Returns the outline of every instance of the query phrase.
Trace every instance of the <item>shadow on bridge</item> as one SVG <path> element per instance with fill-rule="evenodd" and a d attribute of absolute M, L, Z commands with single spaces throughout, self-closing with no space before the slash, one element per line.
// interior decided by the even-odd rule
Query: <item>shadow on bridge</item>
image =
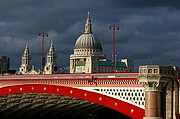
<path fill-rule="evenodd" d="M 0 117 L 2 119 L 45 119 L 43 118 L 51 119 L 49 118 L 58 119 L 108 119 L 131 119 L 126 116 L 120 113 L 106 107 L 101 106 L 94 103 L 66 96 L 55 95 L 49 94 L 23 93 L 21 94 L 15 94 L 5 95 L 0 97 L 1 101 L 0 102 L 1 106 Z M 6 106 L 6 108 L 2 108 Z"/>

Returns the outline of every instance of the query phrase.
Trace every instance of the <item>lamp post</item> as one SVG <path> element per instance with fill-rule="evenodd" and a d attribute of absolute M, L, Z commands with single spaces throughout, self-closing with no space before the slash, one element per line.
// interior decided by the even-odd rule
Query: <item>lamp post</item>
<path fill-rule="evenodd" d="M 48 37 L 48 34 L 43 31 L 42 33 L 38 33 L 38 36 L 42 36 L 42 53 L 41 66 L 41 70 L 43 73 L 43 71 L 45 64 L 44 50 L 44 37 Z"/>
<path fill-rule="evenodd" d="M 115 52 L 114 54 L 115 50 L 115 30 L 119 30 L 119 27 L 115 24 L 111 24 L 110 26 L 109 24 L 109 29 L 111 29 L 112 33 L 112 72 L 114 72 L 114 66 Z"/>

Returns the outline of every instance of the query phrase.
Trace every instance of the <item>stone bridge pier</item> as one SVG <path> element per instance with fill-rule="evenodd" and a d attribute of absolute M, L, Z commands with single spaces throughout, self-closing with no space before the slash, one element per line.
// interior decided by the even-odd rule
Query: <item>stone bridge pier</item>
<path fill-rule="evenodd" d="M 178 88 L 179 85 L 177 79 L 177 71 L 176 67 L 170 66 L 149 65 L 144 65 L 146 66 L 140 66 L 139 69 L 138 79 L 140 83 L 145 89 L 145 115 L 143 119 L 176 119 L 176 116 L 179 112 L 179 87 Z"/>

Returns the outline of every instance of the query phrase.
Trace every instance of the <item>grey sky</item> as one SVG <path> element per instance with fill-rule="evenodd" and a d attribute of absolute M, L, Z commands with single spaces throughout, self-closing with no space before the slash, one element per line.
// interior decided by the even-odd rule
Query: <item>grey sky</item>
<path fill-rule="evenodd" d="M 150 60 L 149 56 L 152 57 L 152 64 L 169 65 L 169 58 L 173 59 L 172 64 L 178 66 L 180 65 L 180 41 L 180 0 L 100 0 L 96 1 L 90 0 L 0 0 L 0 56 L 5 55 L 9 56 L 11 59 L 11 69 L 18 69 L 21 63 L 21 57 L 24 50 L 26 41 L 28 41 L 33 64 L 37 70 L 40 68 L 41 60 L 41 38 L 36 35 L 43 30 L 48 33 L 49 37 L 45 39 L 45 53 L 48 51 L 51 39 L 55 44 L 55 48 L 58 58 L 58 64 L 63 67 L 69 65 L 69 55 L 73 53 L 74 44 L 76 40 L 84 31 L 84 24 L 87 16 L 87 12 L 91 11 L 92 27 L 94 36 L 100 40 L 102 44 L 104 54 L 111 60 L 111 32 L 107 26 L 113 23 L 117 24 L 121 28 L 116 33 L 115 41 L 116 43 L 116 51 L 117 59 L 126 58 L 133 58 L 136 70 L 139 65 L 149 64 Z"/>

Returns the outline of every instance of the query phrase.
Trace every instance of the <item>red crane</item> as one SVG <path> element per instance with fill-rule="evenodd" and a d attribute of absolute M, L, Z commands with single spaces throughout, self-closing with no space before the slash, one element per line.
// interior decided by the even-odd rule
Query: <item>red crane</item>
<path fill-rule="evenodd" d="M 109 25 L 109 29 L 113 30 L 112 31 L 112 72 L 116 72 L 114 70 L 114 65 L 115 55 L 114 51 L 115 53 L 115 30 L 119 30 L 119 27 L 115 24 L 111 24 L 113 25 Z"/>
<path fill-rule="evenodd" d="M 38 36 L 42 36 L 42 59 L 41 64 L 42 62 L 41 67 L 41 71 L 42 73 L 45 65 L 44 49 L 44 37 L 48 37 L 48 34 L 43 31 L 42 33 L 38 33 Z"/>

